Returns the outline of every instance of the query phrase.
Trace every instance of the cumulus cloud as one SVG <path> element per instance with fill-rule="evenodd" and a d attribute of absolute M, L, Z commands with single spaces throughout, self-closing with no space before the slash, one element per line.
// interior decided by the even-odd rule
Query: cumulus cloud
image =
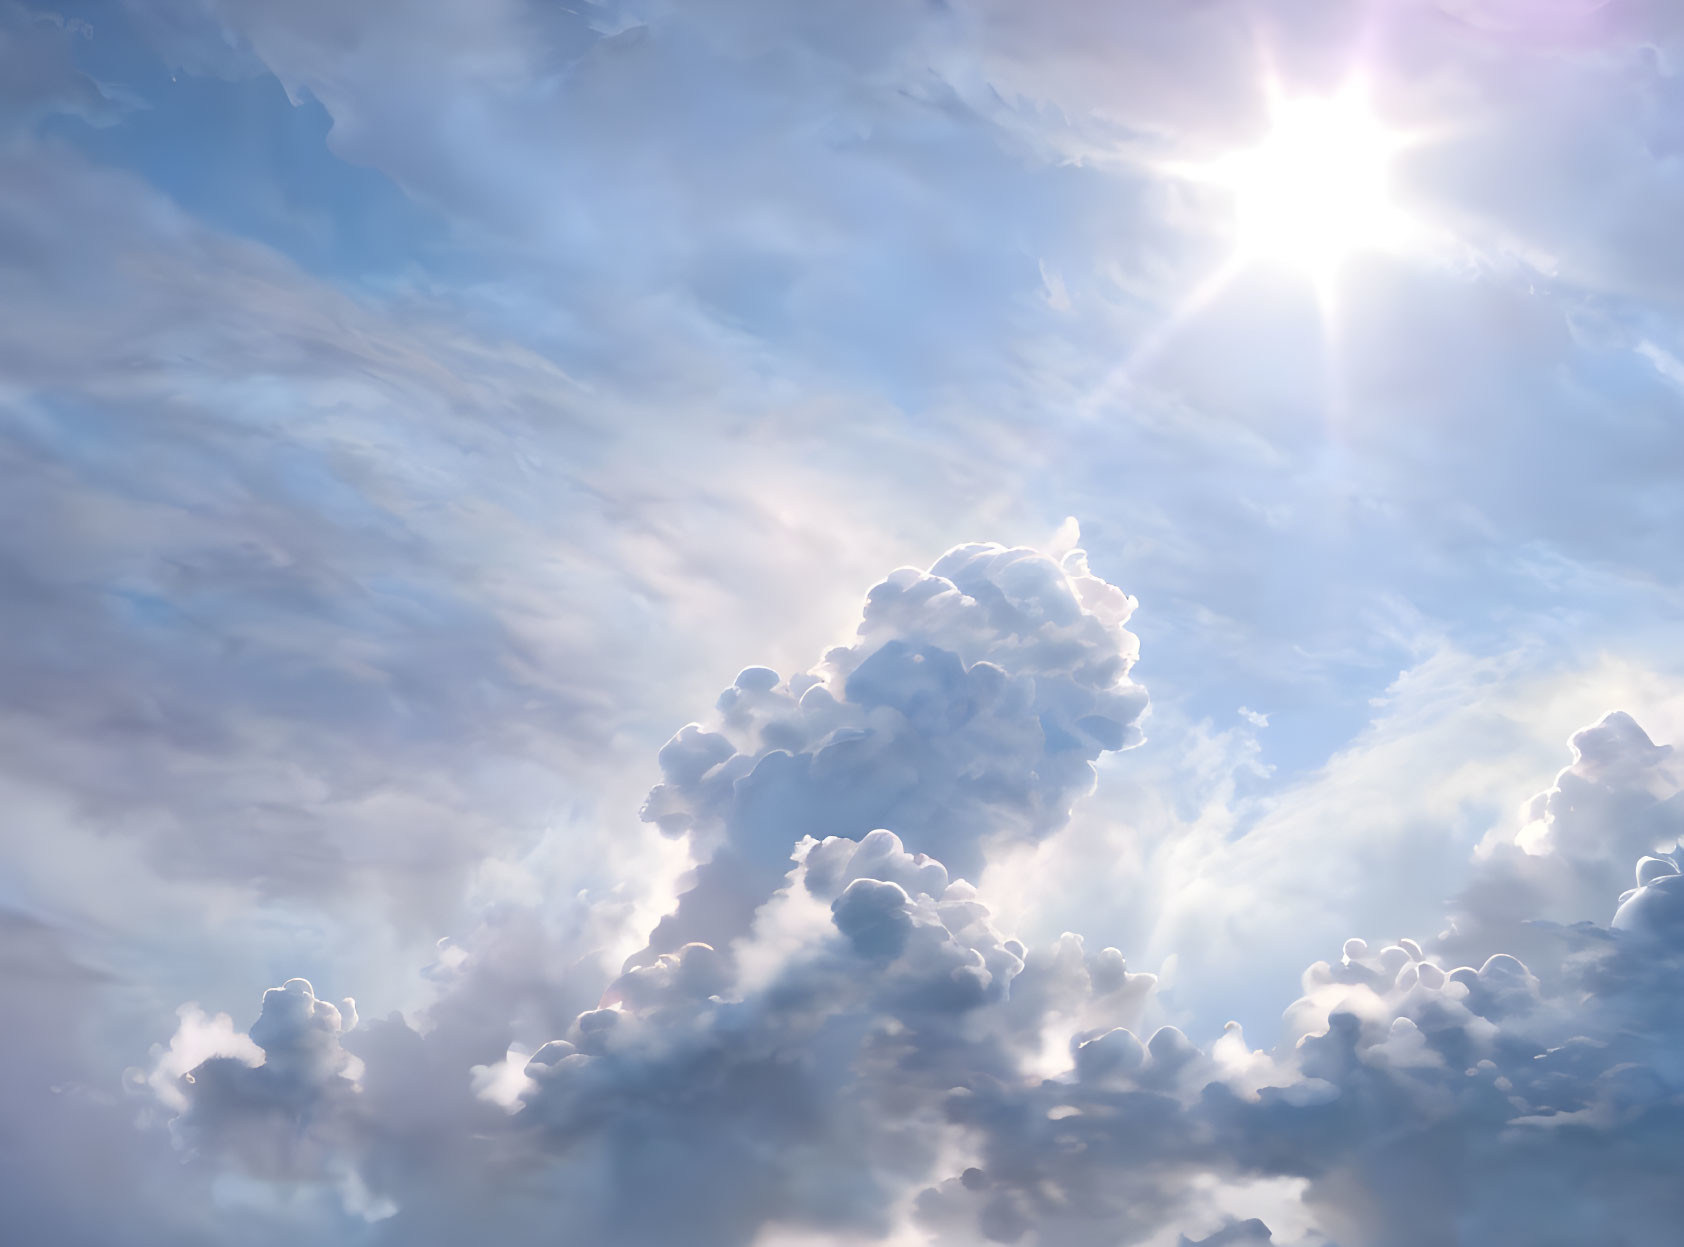
<path fill-rule="evenodd" d="M 659 953 L 695 939 L 721 945 L 740 934 L 782 875 L 790 842 L 802 836 L 858 836 L 884 826 L 960 875 L 977 876 L 988 845 L 1040 840 L 1064 824 L 1073 801 L 1092 787 L 1096 757 L 1138 743 L 1147 697 L 1128 677 L 1138 645 L 1124 626 L 1135 602 L 1089 572 L 1082 552 L 1068 554 L 1062 566 L 1032 551 L 977 545 L 955 548 L 926 572 L 899 570 L 870 591 L 855 642 L 831 650 L 817 668 L 786 680 L 766 668 L 749 668 L 719 697 L 717 723 L 683 728 L 660 752 L 663 781 L 650 792 L 642 816 L 670 833 L 686 832 L 703 861 L 676 911 L 656 930 L 650 949 Z"/>
<path fill-rule="evenodd" d="M 558 1033 L 469 1061 L 448 1025 L 391 1018 L 364 1028 L 297 979 L 269 991 L 247 1037 L 191 1012 L 151 1078 L 194 1162 L 279 1183 L 326 1183 L 376 1234 L 411 1243 L 449 1240 L 470 1213 L 509 1232 L 564 1214 L 570 1239 L 729 1246 L 775 1232 L 945 1245 L 986 1241 L 1057 1247 L 1128 1243 L 1413 1247 L 1423 1242 L 1660 1243 L 1683 1210 L 1665 1157 L 1684 1124 L 1684 1014 L 1668 988 L 1684 965 L 1684 896 L 1675 855 L 1672 754 L 1618 714 L 1574 737 L 1574 762 L 1526 809 L 1514 853 L 1487 852 L 1483 869 L 1516 871 L 1534 911 L 1533 963 L 1500 949 L 1469 963 L 1453 957 L 1468 932 L 1382 943 L 1356 937 L 1306 971 L 1278 1043 L 1255 1048 L 1235 1024 L 1207 1043 L 1160 1022 L 1151 975 L 1130 971 L 1119 949 L 1090 950 L 1077 935 L 1032 948 L 1001 930 L 984 896 L 932 848 L 975 866 L 994 848 L 1055 833 L 1099 753 L 1137 740 L 1145 695 L 1127 679 L 1135 648 L 1123 625 L 1134 603 L 1071 555 L 1061 566 L 1028 551 L 966 545 L 923 572 L 897 571 L 869 594 L 858 638 L 794 681 L 751 667 L 720 699 L 717 722 L 677 733 L 645 815 L 696 843 L 698 877 L 640 954 Z M 1602 891 L 1590 920 L 1550 918 Z M 1484 939 L 1525 931 L 1519 922 L 1482 928 Z M 1532 857 L 1557 862 L 1546 876 L 1523 873 Z M 216 1052 L 176 1078 L 187 1052 Z"/>
<path fill-rule="evenodd" d="M 1138 740 L 1146 695 L 1127 678 L 1136 648 L 1124 626 L 1133 600 L 1090 573 L 1079 551 L 1057 563 L 1029 551 L 970 545 L 949 553 L 928 572 L 897 571 L 868 595 L 857 642 L 831 651 L 815 672 L 786 684 L 764 668 L 747 670 L 722 697 L 716 729 L 685 728 L 661 754 L 664 783 L 651 794 L 645 816 L 691 838 L 702 861 L 695 883 L 602 1000 L 536 1051 L 516 1077 L 513 1049 L 466 1072 L 484 1100 L 524 1105 L 504 1128 L 567 1158 L 567 1175 L 612 1172 L 636 1186 L 625 1148 L 674 1153 L 686 1191 L 655 1208 L 629 1191 L 596 1201 L 604 1224 L 643 1225 L 632 1241 L 658 1241 L 682 1225 L 700 1241 L 733 1242 L 748 1220 L 880 1227 L 907 1193 L 906 1174 L 926 1170 L 951 1131 L 938 1107 L 958 1068 L 1012 1081 L 1051 1044 L 1076 1044 L 1139 1022 L 1151 976 L 1132 975 L 1115 949 L 1089 954 L 1074 936 L 1036 954 L 999 934 L 974 889 L 919 843 L 979 867 L 987 845 L 1050 835 L 1093 781 L 1092 759 Z M 195 1070 L 177 1131 L 203 1153 L 220 1146 L 247 1169 L 277 1154 L 280 1124 L 301 1130 L 287 1164 L 326 1164 L 313 1140 L 324 1132 L 338 1156 L 362 1146 L 367 1172 L 387 1171 L 368 1104 L 351 1078 L 336 1014 L 299 980 L 269 992 L 251 1038 L 266 1058 L 217 1057 Z M 409 1043 L 412 1072 L 427 1047 L 449 1046 L 450 1027 L 422 1036 L 394 1019 L 363 1050 L 372 1087 L 392 1042 Z M 699 928 L 712 942 L 674 938 L 682 927 Z"/>
<path fill-rule="evenodd" d="M 1527 801 L 1517 827 L 1495 829 L 1478 848 L 1471 882 L 1453 909 L 1452 942 L 1468 950 L 1502 940 L 1509 948 L 1550 938 L 1538 921 L 1560 924 L 1608 920 L 1611 899 L 1633 886 L 1634 864 L 1639 885 L 1651 880 L 1662 861 L 1649 856 L 1674 849 L 1684 834 L 1684 768 L 1670 745 L 1656 745 L 1630 715 L 1616 711 L 1573 735 L 1569 744 L 1573 762 L 1557 774 L 1554 785 Z"/>
<path fill-rule="evenodd" d="M 309 981 L 295 978 L 263 993 L 261 1013 L 244 1037 L 216 1044 L 226 1050 L 199 1063 L 160 1093 L 184 1107 L 174 1126 L 179 1139 L 194 1150 L 211 1150 L 264 1177 L 307 1179 L 325 1172 L 346 1118 L 355 1115 L 361 1065 L 341 1044 L 342 1034 L 356 1022 L 354 1003 L 347 998 L 340 1007 L 316 997 Z M 176 1064 L 176 1052 L 207 1029 L 202 1017 L 189 1012 L 158 1073 Z"/>

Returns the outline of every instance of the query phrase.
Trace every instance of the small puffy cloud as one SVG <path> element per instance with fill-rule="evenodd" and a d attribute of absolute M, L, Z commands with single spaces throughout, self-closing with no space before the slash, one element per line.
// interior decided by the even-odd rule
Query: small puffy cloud
<path fill-rule="evenodd" d="M 1569 743 L 1573 762 L 1557 774 L 1553 786 L 1530 799 L 1522 810 L 1519 827 L 1493 832 L 1479 848 L 1470 884 L 1453 907 L 1454 946 L 1468 955 L 1497 950 L 1497 942 L 1512 951 L 1535 948 L 1546 936 L 1535 920 L 1565 923 L 1609 920 L 1612 900 L 1632 886 L 1634 862 L 1675 849 L 1684 833 L 1684 766 L 1671 746 L 1655 744 L 1629 714 L 1614 712 L 1575 734 Z M 1637 884 L 1645 883 L 1665 859 L 1656 857 L 1650 866 L 1638 866 Z"/>
<path fill-rule="evenodd" d="M 177 1112 L 185 1112 L 189 1104 L 183 1078 L 211 1058 L 236 1060 L 248 1066 L 262 1064 L 263 1051 L 249 1035 L 235 1030 L 232 1018 L 227 1014 L 206 1015 L 196 1004 L 186 1004 L 178 1010 L 180 1025 L 166 1048 L 155 1050 L 152 1067 L 144 1076 L 147 1084 L 164 1104 Z"/>
<path fill-rule="evenodd" d="M 1612 922 L 1614 929 L 1662 938 L 1684 936 L 1684 887 L 1679 880 L 1684 879 L 1673 856 L 1646 856 L 1637 863 L 1635 888 L 1623 895 Z"/>
<path fill-rule="evenodd" d="M 354 1002 L 347 998 L 338 1006 L 316 997 L 311 983 L 296 977 L 263 993 L 261 1012 L 245 1036 L 225 1035 L 226 1018 L 207 1020 L 195 1010 L 183 1010 L 181 1027 L 148 1079 L 163 1100 L 182 1109 L 172 1125 L 179 1140 L 192 1151 L 219 1155 L 248 1176 L 265 1179 L 305 1181 L 344 1176 L 343 1152 L 353 1145 L 361 1128 L 359 1107 L 361 1062 L 341 1045 L 342 1035 L 357 1022 Z M 166 1080 L 183 1059 L 209 1046 L 217 1050 L 171 1082 Z"/>

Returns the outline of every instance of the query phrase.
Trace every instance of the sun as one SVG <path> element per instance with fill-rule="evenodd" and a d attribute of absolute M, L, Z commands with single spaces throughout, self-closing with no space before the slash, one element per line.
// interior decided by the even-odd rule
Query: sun
<path fill-rule="evenodd" d="M 1287 266 L 1305 272 L 1320 283 L 1330 280 L 1348 257 L 1359 250 L 1389 246 L 1397 237 L 1403 221 L 1389 194 L 1390 159 L 1404 141 L 1373 116 L 1361 85 L 1351 85 L 1333 96 L 1271 99 L 1269 132 L 1257 146 L 1219 160 L 1211 174 L 1232 191 L 1236 216 L 1238 260 Z"/>
<path fill-rule="evenodd" d="M 1361 251 L 1430 256 L 1450 238 L 1429 220 L 1416 216 L 1413 196 L 1405 196 L 1406 211 L 1394 195 L 1392 168 L 1397 153 L 1438 142 L 1451 130 L 1442 123 L 1417 123 L 1407 130 L 1387 125 L 1372 111 L 1365 77 L 1359 68 L 1331 95 L 1288 95 L 1267 70 L 1261 84 L 1267 103 L 1267 128 L 1255 146 L 1200 160 L 1167 162 L 1150 166 L 1163 176 L 1214 188 L 1233 211 L 1233 249 L 1213 271 L 1189 287 L 1163 320 L 1141 336 L 1091 400 L 1095 409 L 1141 372 L 1190 321 L 1231 293 L 1246 275 L 1260 268 L 1287 273 L 1311 286 L 1328 341 L 1337 343 L 1346 262 Z"/>

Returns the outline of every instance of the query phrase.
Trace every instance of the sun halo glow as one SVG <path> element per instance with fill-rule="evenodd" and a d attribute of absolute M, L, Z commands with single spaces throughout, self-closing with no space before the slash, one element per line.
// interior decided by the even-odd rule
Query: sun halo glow
<path fill-rule="evenodd" d="M 1389 162 L 1400 141 L 1371 114 L 1361 89 L 1350 86 L 1335 96 L 1276 100 L 1271 107 L 1271 129 L 1259 145 L 1218 162 L 1215 178 L 1234 194 L 1239 260 L 1283 265 L 1307 272 L 1320 284 L 1330 279 L 1344 260 L 1354 251 L 1385 246 L 1395 240 L 1402 220 L 1389 198 Z"/>

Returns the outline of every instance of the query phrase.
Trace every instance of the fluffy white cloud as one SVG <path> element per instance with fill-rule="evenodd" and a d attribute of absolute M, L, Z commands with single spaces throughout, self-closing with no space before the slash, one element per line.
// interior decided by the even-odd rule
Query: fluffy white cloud
<path fill-rule="evenodd" d="M 215 1057 L 167 1090 L 188 1102 L 177 1129 L 196 1149 L 274 1181 L 360 1153 L 356 1171 L 375 1194 L 409 1204 L 413 1182 L 384 1144 L 380 1110 L 419 1093 L 408 1078 L 456 1078 L 431 1128 L 488 1130 L 562 1157 L 557 1181 L 594 1191 L 580 1206 L 633 1241 L 667 1241 L 680 1225 L 699 1242 L 738 1242 L 746 1227 L 770 1222 L 883 1228 L 953 1135 L 940 1106 L 957 1072 L 1013 1080 L 1055 1045 L 1081 1045 L 1139 1023 L 1151 976 L 1131 975 L 1116 950 L 1087 954 L 1074 936 L 1036 954 L 999 934 L 972 886 L 874 822 L 897 821 L 913 846 L 928 842 L 980 867 L 987 845 L 1050 834 L 1093 781 L 1093 758 L 1137 741 L 1146 695 L 1127 678 L 1136 648 L 1124 625 L 1134 602 L 1090 573 L 1079 551 L 1058 564 L 1031 551 L 972 545 L 954 550 L 927 572 L 897 571 L 868 596 L 858 639 L 788 686 L 766 669 L 749 669 L 721 699 L 719 731 L 685 728 L 661 754 L 664 778 L 645 812 L 696 843 L 698 878 L 629 969 L 513 1077 L 511 1058 L 450 1067 L 465 1032 L 462 1004 L 497 966 L 467 962 L 419 1034 L 396 1018 L 346 1040 L 368 1066 L 361 1085 L 352 1081 L 337 1015 L 299 980 L 269 992 L 251 1039 L 266 1057 Z M 638 1195 L 643 1165 L 677 1166 L 671 1198 L 656 1204 Z M 517 1095 L 525 1107 L 498 1126 L 488 1109 Z M 1119 1040 L 1110 1038 L 1082 1059 L 1096 1069 Z M 684 926 L 701 926 L 713 944 L 673 938 Z"/>
<path fill-rule="evenodd" d="M 1062 567 L 1032 552 L 969 545 L 922 572 L 898 571 L 869 595 L 858 640 L 794 682 L 752 667 L 723 695 L 715 728 L 685 728 L 667 748 L 647 813 L 697 842 L 698 878 L 643 952 L 548 1042 L 470 1057 L 448 993 L 416 1028 L 397 1017 L 357 1029 L 299 979 L 269 992 L 247 1042 L 218 1033 L 223 1050 L 165 1089 L 198 1162 L 272 1183 L 332 1183 L 345 1208 L 397 1242 L 450 1241 L 472 1216 L 508 1232 L 560 1215 L 580 1241 L 728 1245 L 791 1232 L 948 1245 L 981 1240 L 1058 1247 L 1127 1243 L 1412 1245 L 1424 1242 L 1661 1242 L 1679 1214 L 1666 1157 L 1683 1124 L 1684 1016 L 1667 987 L 1684 967 L 1684 928 L 1676 849 L 1671 754 L 1618 714 L 1574 737 L 1575 762 L 1529 806 L 1514 853 L 1486 853 L 1476 869 L 1515 872 L 1535 904 L 1527 962 L 1498 946 L 1463 964 L 1453 953 L 1528 930 L 1517 922 L 1382 945 L 1357 938 L 1306 971 L 1280 1044 L 1256 1050 L 1235 1025 L 1206 1046 L 1154 1020 L 1153 975 L 1131 973 L 1118 949 L 1089 950 L 1076 935 L 1033 948 L 1001 931 L 985 898 L 920 842 L 981 862 L 991 849 L 1054 831 L 1100 750 L 1130 742 L 1145 701 L 1126 675 L 1135 650 L 1122 626 L 1133 603 L 1071 555 Z M 1598 920 L 1551 924 L 1549 910 L 1602 888 Z M 766 762 L 805 769 L 768 804 L 757 796 Z M 159 1068 L 199 1041 L 203 1019 L 184 1014 L 184 1035 Z M 903 832 L 852 826 L 879 813 L 904 817 Z M 1609 886 L 1610 863 L 1623 855 L 1638 887 Z M 828 747 L 861 745 L 837 772 L 821 762 Z M 1558 860 L 1559 874 L 1526 875 L 1531 858 Z M 1211 1220 L 1211 1184 L 1226 1191 L 1223 1219 Z M 847 804 L 872 784 L 878 804 Z"/>
<path fill-rule="evenodd" d="M 1063 826 L 1073 801 L 1092 787 L 1097 756 L 1138 743 L 1146 694 L 1127 679 L 1138 645 L 1124 627 L 1134 600 L 1090 574 L 1080 551 L 1067 556 L 1064 568 L 1031 551 L 969 545 L 952 550 L 927 573 L 899 570 L 870 592 L 855 643 L 830 650 L 820 667 L 786 681 L 767 668 L 746 669 L 720 698 L 716 727 L 687 726 L 659 754 L 664 781 L 650 793 L 643 816 L 669 832 L 687 832 L 703 861 L 676 911 L 657 929 L 650 949 L 658 953 L 695 939 L 721 945 L 739 935 L 781 876 L 790 841 L 801 836 L 860 835 L 876 827 L 891 827 L 915 848 L 939 858 L 956 873 L 976 876 L 988 846 L 1037 840 Z"/>
<path fill-rule="evenodd" d="M 1667 859 L 1649 856 L 1671 851 L 1684 835 L 1684 772 L 1671 746 L 1654 744 L 1629 713 L 1613 712 L 1571 737 L 1572 763 L 1557 775 L 1554 785 L 1525 803 L 1517 827 L 1495 830 L 1477 847 L 1468 883 L 1452 905 L 1451 925 L 1444 935 L 1446 947 L 1469 958 L 1500 948 L 1550 964 L 1560 955 L 1561 925 L 1586 922 L 1607 923 L 1632 883 L 1654 883 L 1667 868 Z M 1652 902 L 1646 898 L 1627 916 L 1631 921 Z"/>

